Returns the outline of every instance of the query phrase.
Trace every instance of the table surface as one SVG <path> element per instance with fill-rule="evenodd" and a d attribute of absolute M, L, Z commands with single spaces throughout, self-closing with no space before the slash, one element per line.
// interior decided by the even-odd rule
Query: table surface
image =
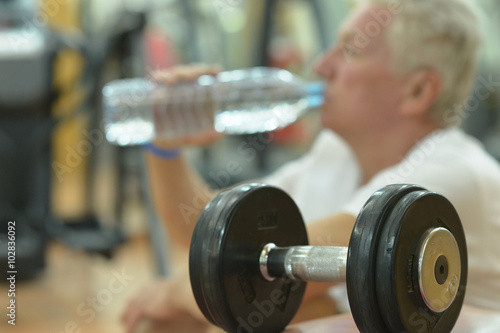
<path fill-rule="evenodd" d="M 500 312 L 496 312 L 475 308 L 468 306 L 464 306 L 452 333 L 500 333 Z M 359 332 L 350 314 L 345 314 L 303 323 L 291 326 L 284 333 L 358 333 Z"/>

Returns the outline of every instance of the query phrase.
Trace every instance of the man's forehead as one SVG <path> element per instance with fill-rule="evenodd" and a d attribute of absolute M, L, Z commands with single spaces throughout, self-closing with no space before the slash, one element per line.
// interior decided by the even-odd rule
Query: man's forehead
<path fill-rule="evenodd" d="M 374 9 L 370 6 L 362 5 L 353 10 L 347 17 L 344 21 L 339 30 L 339 35 L 355 35 L 356 30 L 365 28 L 372 18 L 371 11 Z"/>
<path fill-rule="evenodd" d="M 385 29 L 376 20 L 373 13 L 376 8 L 375 6 L 365 5 L 361 5 L 352 12 L 346 19 L 341 26 L 338 31 L 338 36 L 340 41 L 347 42 L 354 40 L 359 34 L 368 34 L 373 39 L 378 37 L 382 37 Z M 374 24 L 378 26 L 379 33 L 375 34 L 370 30 Z"/>

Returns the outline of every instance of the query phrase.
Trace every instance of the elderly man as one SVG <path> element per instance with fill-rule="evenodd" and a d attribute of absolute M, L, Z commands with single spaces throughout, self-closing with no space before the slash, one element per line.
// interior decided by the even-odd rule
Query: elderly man
<path fill-rule="evenodd" d="M 443 194 L 454 204 L 462 220 L 467 238 L 469 255 L 469 275 L 466 304 L 500 310 L 500 197 L 500 169 L 497 163 L 485 153 L 478 142 L 464 133 L 457 127 L 473 98 L 498 85 L 490 79 L 490 87 L 481 87 L 469 98 L 473 85 L 479 41 L 478 19 L 473 9 L 462 0 L 368 0 L 359 5 L 340 28 L 338 44 L 330 49 L 316 64 L 315 70 L 327 83 L 321 121 L 324 128 L 310 151 L 298 160 L 284 166 L 264 181 L 284 189 L 294 198 L 308 223 L 308 235 L 312 244 L 347 246 L 357 213 L 372 193 L 390 183 L 414 183 Z M 142 319 L 168 320 L 186 312 L 203 322 L 203 317 L 197 308 L 190 290 L 187 269 L 187 250 L 194 225 L 203 206 L 198 201 L 199 213 L 187 216 L 178 209 L 184 204 L 193 205 L 195 194 L 200 202 L 200 193 L 205 194 L 204 205 L 214 194 L 200 177 L 190 168 L 182 154 L 169 159 L 156 151 L 147 153 L 152 189 L 156 205 L 171 237 L 176 255 L 175 273 L 170 280 L 148 286 L 128 307 L 122 319 L 130 330 Z M 201 74 L 217 72 L 213 67 L 182 67 L 158 75 L 158 80 L 168 83 L 194 79 Z M 208 144 L 215 138 L 214 132 L 173 142 L 155 142 L 159 149 L 177 148 L 188 144 Z M 331 285 L 313 284 L 308 287 L 306 300 L 324 294 Z"/>

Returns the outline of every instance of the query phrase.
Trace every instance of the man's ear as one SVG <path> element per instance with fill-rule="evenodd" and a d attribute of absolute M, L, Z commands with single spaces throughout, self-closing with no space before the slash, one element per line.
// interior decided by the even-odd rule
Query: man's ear
<path fill-rule="evenodd" d="M 406 80 L 405 85 L 404 94 L 400 110 L 402 115 L 411 116 L 417 116 L 426 114 L 432 105 L 440 95 L 442 88 L 442 78 L 440 74 L 433 70 L 423 69 L 410 73 Z"/>

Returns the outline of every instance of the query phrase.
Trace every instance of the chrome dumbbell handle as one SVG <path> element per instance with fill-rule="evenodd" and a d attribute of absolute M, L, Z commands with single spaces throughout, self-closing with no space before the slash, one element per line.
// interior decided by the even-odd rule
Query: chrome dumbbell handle
<path fill-rule="evenodd" d="M 264 246 L 259 259 L 260 270 L 264 278 L 271 281 L 278 277 L 286 277 L 292 279 L 297 279 L 302 281 L 319 282 L 329 282 L 336 283 L 346 281 L 346 270 L 348 247 L 318 246 L 297 246 L 281 248 L 277 247 L 272 242 Z"/>

